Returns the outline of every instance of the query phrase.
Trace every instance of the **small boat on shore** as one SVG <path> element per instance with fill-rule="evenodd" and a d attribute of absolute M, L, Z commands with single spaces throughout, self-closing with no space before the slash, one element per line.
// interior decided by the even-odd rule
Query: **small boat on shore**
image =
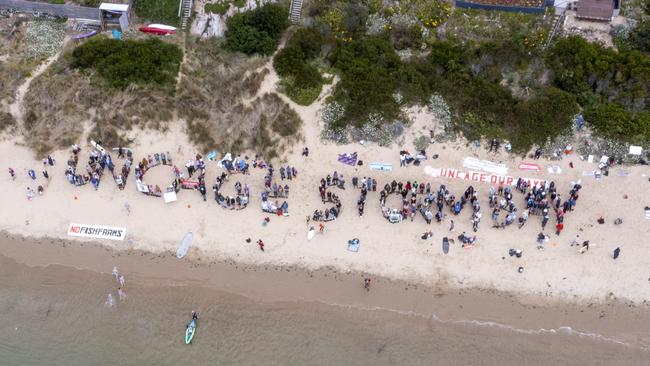
<path fill-rule="evenodd" d="M 177 30 L 177 28 L 175 27 L 162 24 L 150 24 L 150 25 L 139 27 L 139 31 L 146 33 L 157 35 L 168 35 L 175 34 Z"/>

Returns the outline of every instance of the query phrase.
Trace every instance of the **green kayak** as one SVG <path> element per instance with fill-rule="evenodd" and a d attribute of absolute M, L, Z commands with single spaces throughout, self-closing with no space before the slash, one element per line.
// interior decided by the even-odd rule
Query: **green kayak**
<path fill-rule="evenodd" d="M 194 318 L 188 325 L 185 334 L 185 344 L 189 344 L 191 343 L 196 332 L 196 321 Z"/>

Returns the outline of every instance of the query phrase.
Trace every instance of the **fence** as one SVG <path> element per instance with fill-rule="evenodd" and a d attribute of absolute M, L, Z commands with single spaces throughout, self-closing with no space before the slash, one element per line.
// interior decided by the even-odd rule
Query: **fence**
<path fill-rule="evenodd" d="M 503 11 L 524 13 L 537 14 L 544 14 L 546 7 L 550 7 L 554 6 L 554 0 L 546 0 L 543 6 L 537 7 L 511 6 L 503 5 L 497 5 L 485 4 L 468 1 L 460 0 L 455 0 L 455 6 L 459 8 L 475 9 L 480 10 L 488 10 Z"/>
<path fill-rule="evenodd" d="M 60 17 L 65 17 L 75 19 L 81 19 L 100 20 L 99 8 L 86 7 L 73 5 L 53 4 L 19 0 L 0 0 L 0 9 L 13 9 L 21 12 L 42 13 Z"/>

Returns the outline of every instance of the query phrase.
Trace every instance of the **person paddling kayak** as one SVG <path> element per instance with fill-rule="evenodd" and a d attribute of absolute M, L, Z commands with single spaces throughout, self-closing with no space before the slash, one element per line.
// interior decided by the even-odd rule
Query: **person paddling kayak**
<path fill-rule="evenodd" d="M 196 312 L 192 310 L 192 319 L 190 323 L 187 326 L 185 334 L 185 344 L 189 344 L 191 343 L 195 333 L 197 324 L 198 316 Z"/>

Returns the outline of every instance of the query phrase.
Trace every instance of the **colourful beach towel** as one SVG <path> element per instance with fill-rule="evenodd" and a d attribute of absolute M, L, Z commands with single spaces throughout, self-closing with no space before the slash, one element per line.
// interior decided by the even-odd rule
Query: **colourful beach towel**
<path fill-rule="evenodd" d="M 206 154 L 206 157 L 208 161 L 215 161 L 217 159 L 218 153 L 216 150 L 214 150 Z"/>
<path fill-rule="evenodd" d="M 359 251 L 360 243 L 359 239 L 353 239 L 348 241 L 348 250 L 352 252 L 357 252 Z"/>
<path fill-rule="evenodd" d="M 357 153 L 349 154 L 345 153 L 347 154 L 339 154 L 337 160 L 342 163 L 353 166 L 356 166 L 358 158 Z"/>

